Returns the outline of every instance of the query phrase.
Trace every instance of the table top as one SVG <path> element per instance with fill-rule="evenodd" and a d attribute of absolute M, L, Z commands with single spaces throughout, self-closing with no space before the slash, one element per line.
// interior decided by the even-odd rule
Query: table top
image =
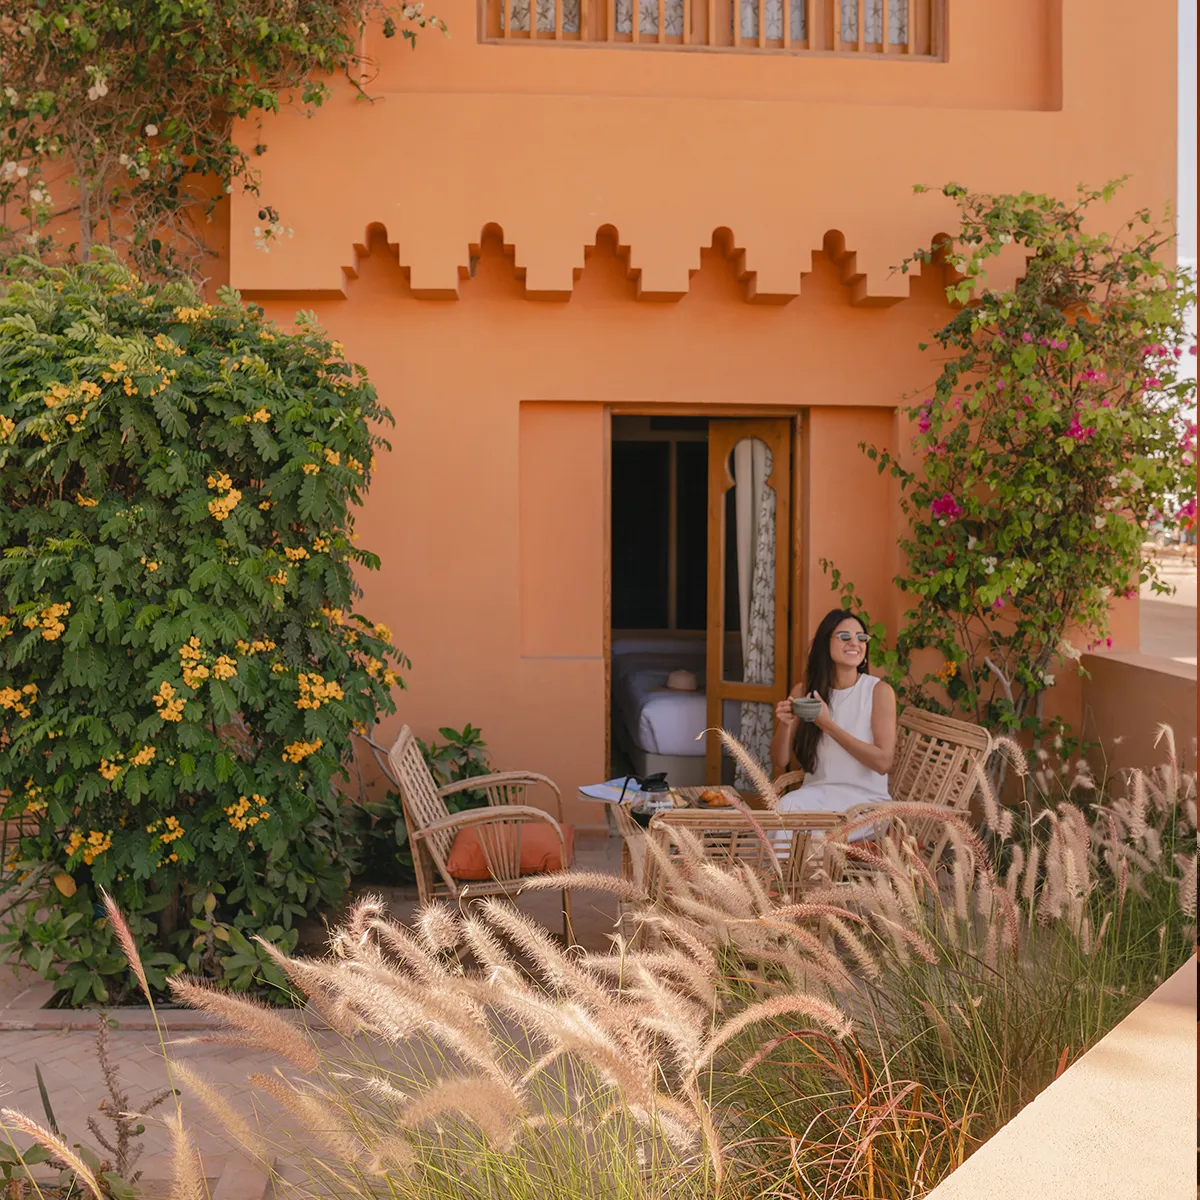
<path fill-rule="evenodd" d="M 709 786 L 678 787 L 669 788 L 669 792 L 676 798 L 675 808 L 695 808 L 701 810 L 716 809 L 731 807 L 743 800 L 740 793 L 732 787 L 727 785 Z M 579 800 L 595 803 L 617 804 L 619 796 L 619 788 L 611 798 L 588 795 L 580 789 Z M 701 795 L 717 793 L 726 798 L 724 804 L 706 803 L 701 800 Z M 626 792 L 626 802 L 643 794 L 636 791 Z"/>

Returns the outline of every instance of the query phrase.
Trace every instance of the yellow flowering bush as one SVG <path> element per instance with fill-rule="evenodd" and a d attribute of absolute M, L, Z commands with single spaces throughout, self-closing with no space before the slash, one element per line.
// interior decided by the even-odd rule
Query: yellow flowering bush
<path fill-rule="evenodd" d="M 148 946 L 147 973 L 158 988 L 172 972 L 191 970 L 235 989 L 283 982 L 253 949 L 253 933 L 287 946 L 301 918 L 343 898 L 351 863 L 332 786 L 356 725 L 368 728 L 389 711 L 406 662 L 392 644 L 391 631 L 357 612 L 354 572 L 375 569 L 379 560 L 354 544 L 354 516 L 371 474 L 346 464 L 370 462 L 380 441 L 371 426 L 387 418 L 360 369 L 345 362 L 319 329 L 302 319 L 297 334 L 282 333 L 230 292 L 206 305 L 183 283 L 151 287 L 107 259 L 69 270 L 16 259 L 0 278 L 0 667 L 0 820 L 21 815 L 35 822 L 16 850 L 23 900 L 0 935 L 0 954 L 35 964 L 73 1003 L 110 1002 L 127 992 L 129 975 L 94 907 L 100 886 L 112 893 Z M 44 915 L 50 908 L 63 916 L 46 933 Z"/>

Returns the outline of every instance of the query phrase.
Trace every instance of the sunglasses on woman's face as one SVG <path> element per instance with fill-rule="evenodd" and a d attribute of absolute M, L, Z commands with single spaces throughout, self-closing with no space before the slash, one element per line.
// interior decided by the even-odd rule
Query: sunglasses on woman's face
<path fill-rule="evenodd" d="M 871 638 L 870 634 L 863 632 L 854 634 L 849 631 L 839 631 L 834 633 L 834 637 L 843 642 L 849 642 L 853 638 L 862 644 L 866 644 L 870 642 Z"/>

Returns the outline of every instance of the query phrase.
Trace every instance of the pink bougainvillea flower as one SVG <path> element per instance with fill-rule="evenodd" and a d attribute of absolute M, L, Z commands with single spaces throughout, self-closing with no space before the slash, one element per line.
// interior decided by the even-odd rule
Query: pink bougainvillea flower
<path fill-rule="evenodd" d="M 999 379 L 996 383 L 996 389 L 1000 391 L 1004 390 L 1007 382 L 1003 379 Z"/>
<path fill-rule="evenodd" d="M 928 433 L 931 428 L 931 419 L 928 408 L 922 408 L 918 422 L 918 428 L 921 433 Z"/>
<path fill-rule="evenodd" d="M 1180 517 L 1195 518 L 1197 510 L 1197 502 L 1195 498 L 1190 498 L 1180 509 L 1178 514 Z"/>
<path fill-rule="evenodd" d="M 1146 384 L 1147 387 L 1155 389 L 1161 387 L 1162 382 L 1160 378 L 1156 376 L 1147 377 Z"/>
<path fill-rule="evenodd" d="M 1122 598 L 1127 600 L 1133 598 L 1137 594 L 1135 589 L 1132 587 L 1127 587 L 1122 593 Z"/>
<path fill-rule="evenodd" d="M 1192 345 L 1188 351 L 1191 356 L 1196 356 L 1197 352 L 1197 348 L 1196 345 Z"/>
<path fill-rule="evenodd" d="M 992 606 L 993 610 L 998 610 L 1004 607 L 1004 600 L 999 598 L 994 601 Z"/>
<path fill-rule="evenodd" d="M 1033 341 L 1032 334 L 1027 331 L 1022 334 L 1022 342 L 1027 344 Z"/>
<path fill-rule="evenodd" d="M 1173 350 L 1173 355 L 1176 359 L 1180 359 L 1183 353 L 1182 348 L 1176 346 Z M 1194 347 L 1193 350 L 1194 353 Z"/>
<path fill-rule="evenodd" d="M 1106 408 L 1111 406 L 1111 400 L 1106 397 L 1100 400 L 1100 407 L 1106 407 Z"/>
<path fill-rule="evenodd" d="M 957 520 L 962 514 L 962 509 L 952 494 L 948 492 L 931 502 L 931 513 L 937 517 L 943 517 L 949 520 Z"/>
<path fill-rule="evenodd" d="M 1111 636 L 1105 638 L 1105 643 L 1107 648 L 1111 649 L 1113 645 L 1113 640 Z"/>

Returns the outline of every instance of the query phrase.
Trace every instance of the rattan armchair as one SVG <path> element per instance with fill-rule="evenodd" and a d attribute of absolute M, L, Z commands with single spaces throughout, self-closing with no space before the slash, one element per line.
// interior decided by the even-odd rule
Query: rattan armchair
<path fill-rule="evenodd" d="M 531 824 L 549 825 L 557 835 L 563 869 L 570 866 L 562 823 L 561 792 L 550 778 L 533 772 L 500 772 L 438 787 L 411 729 L 405 725 L 388 751 L 366 739 L 385 773 L 399 791 L 410 842 L 420 903 L 446 898 L 457 903 L 468 897 L 502 895 L 512 898 L 520 889 L 523 879 L 520 869 L 522 830 Z M 453 878 L 447 866 L 455 836 L 465 828 L 476 831 L 490 878 L 467 882 Z M 465 791 L 484 791 L 489 806 L 450 814 L 445 798 Z M 529 789 L 543 786 L 553 795 L 554 814 L 523 802 Z M 572 941 L 569 889 L 562 889 L 564 936 Z"/>

